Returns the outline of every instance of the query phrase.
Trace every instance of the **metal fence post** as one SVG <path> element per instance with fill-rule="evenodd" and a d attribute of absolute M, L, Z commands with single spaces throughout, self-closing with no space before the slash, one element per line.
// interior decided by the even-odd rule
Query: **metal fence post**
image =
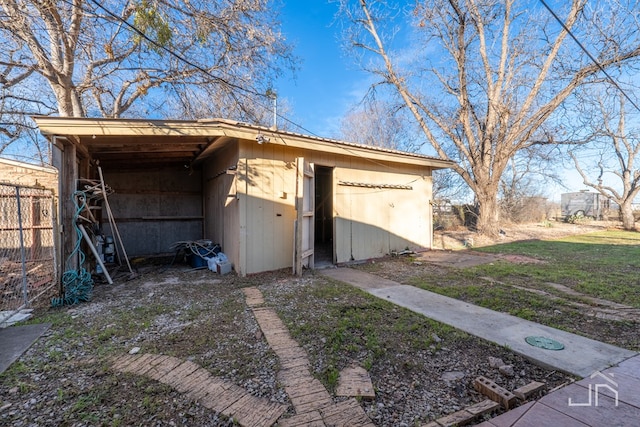
<path fill-rule="evenodd" d="M 27 283 L 26 260 L 26 253 L 24 245 L 23 226 L 22 221 L 21 202 L 20 191 L 20 187 L 16 186 L 17 214 L 18 218 L 19 232 L 19 239 L 21 256 L 22 272 L 23 295 L 24 303 L 24 307 L 28 306 L 29 300 L 28 301 Z"/>

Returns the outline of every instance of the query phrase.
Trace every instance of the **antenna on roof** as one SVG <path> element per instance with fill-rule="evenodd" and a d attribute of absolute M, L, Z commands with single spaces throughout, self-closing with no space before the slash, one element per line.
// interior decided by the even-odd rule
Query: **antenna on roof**
<path fill-rule="evenodd" d="M 266 94 L 266 96 L 273 99 L 273 123 L 272 128 L 273 130 L 277 130 L 277 94 L 271 89 L 267 89 Z"/>

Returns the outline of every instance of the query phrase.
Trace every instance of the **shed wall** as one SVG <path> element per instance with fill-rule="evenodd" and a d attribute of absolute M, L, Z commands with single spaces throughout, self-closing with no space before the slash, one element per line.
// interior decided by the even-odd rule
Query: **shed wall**
<path fill-rule="evenodd" d="M 295 158 L 303 153 L 299 150 L 291 149 L 284 146 L 272 144 L 260 145 L 254 142 L 240 141 L 240 159 L 238 163 L 237 186 L 240 207 L 239 240 L 241 249 L 239 255 L 239 273 L 248 274 L 293 266 L 293 225 L 296 217 L 295 210 L 296 171 Z"/>
<path fill-rule="evenodd" d="M 236 195 L 237 182 L 238 148 L 237 144 L 232 144 L 217 152 L 205 162 L 203 170 L 204 181 L 205 237 L 221 245 L 223 251 L 233 265 L 237 268 L 239 257 L 239 205 Z"/>
<path fill-rule="evenodd" d="M 431 218 L 430 214 L 431 184 L 431 171 L 426 168 L 389 163 L 373 162 L 347 155 L 340 155 L 316 151 L 295 149 L 280 145 L 270 144 L 259 145 L 252 141 L 241 141 L 237 177 L 239 203 L 239 233 L 240 247 L 238 271 L 246 274 L 289 267 L 293 265 L 293 238 L 295 210 L 296 174 L 295 159 L 300 156 L 315 164 L 333 168 L 333 204 L 335 261 L 339 263 L 383 256 L 395 250 L 427 248 L 431 247 Z M 411 189 L 389 188 L 370 188 L 352 185 L 341 185 L 340 182 L 386 186 L 409 186 Z"/>
<path fill-rule="evenodd" d="M 190 171 L 182 167 L 176 167 L 159 170 L 124 171 L 103 170 L 105 183 L 114 189 L 114 193 L 108 199 L 128 256 L 135 256 L 171 253 L 171 244 L 176 242 L 203 239 L 203 231 L 202 174 L 198 171 Z M 109 228 L 106 213 L 103 208 L 103 219 L 105 234 L 113 234 Z"/>
<path fill-rule="evenodd" d="M 400 168 L 396 165 L 373 164 L 361 159 L 353 159 L 336 166 L 334 173 L 334 206 L 336 243 L 335 248 L 335 257 L 337 263 L 380 257 L 396 251 L 430 248 L 432 232 L 430 207 L 431 193 L 431 171 L 407 166 Z"/>

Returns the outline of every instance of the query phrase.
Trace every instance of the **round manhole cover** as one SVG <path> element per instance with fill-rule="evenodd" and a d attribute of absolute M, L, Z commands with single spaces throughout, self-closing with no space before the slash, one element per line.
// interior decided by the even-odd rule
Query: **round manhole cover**
<path fill-rule="evenodd" d="M 530 336 L 525 338 L 525 341 L 530 345 L 544 349 L 551 350 L 560 350 L 564 349 L 564 345 L 557 341 L 549 338 L 538 336 Z"/>

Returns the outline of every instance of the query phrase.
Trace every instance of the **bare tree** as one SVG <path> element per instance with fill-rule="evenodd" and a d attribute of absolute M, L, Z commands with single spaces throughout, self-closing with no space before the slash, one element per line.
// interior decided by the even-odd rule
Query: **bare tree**
<path fill-rule="evenodd" d="M 575 89 L 586 82 L 603 78 L 602 70 L 620 66 L 637 59 L 640 54 L 638 25 L 635 21 L 636 0 L 590 2 L 579 0 L 561 3 L 562 26 L 553 20 L 548 12 L 533 8 L 530 2 L 510 0 L 421 0 L 407 14 L 413 21 L 416 34 L 411 51 L 392 51 L 390 41 L 380 28 L 391 21 L 388 6 L 385 2 L 358 0 L 357 4 L 344 0 L 342 10 L 350 22 L 349 42 L 372 60 L 365 68 L 380 78 L 380 82 L 392 86 L 403 99 L 429 142 L 441 157 L 457 161 L 455 169 L 473 191 L 479 206 L 478 232 L 496 234 L 499 222 L 498 196 L 502 174 L 516 154 L 533 146 L 558 143 L 553 134 L 546 132 L 543 126 Z M 569 31 L 593 50 L 600 64 L 595 64 L 569 37 Z"/>
<path fill-rule="evenodd" d="M 635 230 L 635 220 L 633 212 L 633 202 L 640 193 L 640 166 L 635 162 L 640 162 L 640 127 L 636 126 L 627 127 L 627 117 L 629 113 L 625 107 L 625 98 L 617 94 L 611 97 L 598 97 L 596 101 L 601 117 L 601 121 L 593 122 L 589 130 L 591 142 L 587 146 L 596 156 L 592 162 L 581 160 L 574 150 L 570 152 L 576 168 L 583 180 L 584 185 L 592 188 L 608 199 L 612 200 L 619 205 L 623 228 L 627 230 Z M 609 176 L 617 177 L 616 184 L 606 178 Z M 637 110 L 633 116 L 638 116 Z M 616 102 L 620 107 L 615 108 Z M 596 173 L 598 178 L 593 179 Z"/>
<path fill-rule="evenodd" d="M 406 110 L 402 104 L 398 105 L 389 100 L 385 101 L 372 97 L 367 98 L 342 118 L 339 138 L 349 141 L 384 148 L 413 152 L 420 148 L 419 135 L 415 126 L 407 115 Z"/>
<path fill-rule="evenodd" d="M 520 152 L 511 159 L 500 180 L 499 203 L 502 219 L 517 223 L 530 222 L 546 219 L 548 215 L 548 205 L 547 200 L 548 196 L 545 192 L 548 184 L 551 182 L 562 183 L 553 167 L 555 162 L 554 155 L 559 157 L 560 153 L 555 147 L 546 145 L 544 146 L 534 146 Z"/>
<path fill-rule="evenodd" d="M 342 118 L 339 139 L 377 147 L 399 150 L 409 152 L 417 152 L 423 145 L 420 132 L 415 125 L 403 104 L 395 103 L 391 100 L 382 101 L 370 92 L 360 104 Z M 432 175 L 433 187 L 433 199 L 435 203 L 448 202 L 455 200 L 461 200 L 468 196 L 468 186 L 451 169 L 435 170 Z"/>
<path fill-rule="evenodd" d="M 279 130 L 290 130 L 296 124 L 286 118 L 291 110 L 288 100 L 277 98 L 277 94 L 269 89 L 266 90 L 265 95 L 254 102 L 242 102 L 245 97 L 232 92 L 224 96 L 216 91 L 216 87 L 185 87 L 170 100 L 170 107 L 178 117 L 186 119 L 211 118 L 211 117 L 232 118 L 239 121 L 248 122 L 268 127 L 276 126 Z"/>
<path fill-rule="evenodd" d="M 167 98 L 182 95 L 187 88 L 201 87 L 216 95 L 217 100 L 224 99 L 228 115 L 247 113 L 245 106 L 264 101 L 262 96 L 278 74 L 294 65 L 294 58 L 279 31 L 277 13 L 268 0 L 241 0 L 218 2 L 195 0 L 184 2 L 169 0 L 129 0 L 124 2 L 88 0 L 0 0 L 0 39 L 5 47 L 0 52 L 0 61 L 3 104 L 23 108 L 11 114 L 53 114 L 80 117 L 89 116 L 120 117 L 126 114 L 135 116 L 150 111 L 157 116 L 172 116 L 171 111 L 162 110 Z"/>

